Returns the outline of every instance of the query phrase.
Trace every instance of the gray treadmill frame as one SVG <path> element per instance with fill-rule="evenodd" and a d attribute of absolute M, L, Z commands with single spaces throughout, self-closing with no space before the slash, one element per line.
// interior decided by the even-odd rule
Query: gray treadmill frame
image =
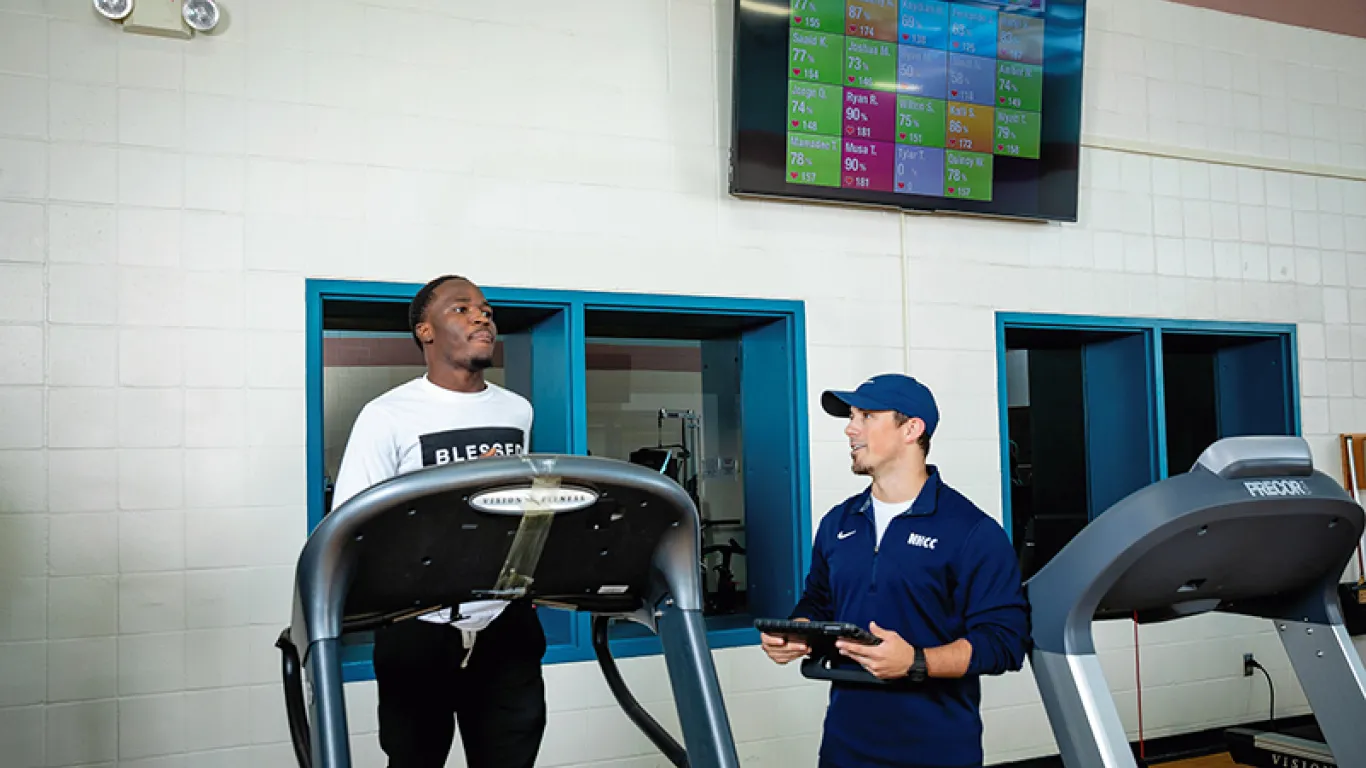
<path fill-rule="evenodd" d="M 356 553 L 349 545 L 368 521 L 400 509 L 413 500 L 436 493 L 482 489 L 527 489 L 537 480 L 559 480 L 566 485 L 603 483 L 630 487 L 665 501 L 682 515 L 682 522 L 666 532 L 654 551 L 649 591 L 640 610 L 615 617 L 642 623 L 660 636 L 690 765 L 699 768 L 738 768 L 739 762 L 705 630 L 700 572 L 700 515 L 688 494 L 677 484 L 647 468 L 608 458 L 530 453 L 519 457 L 491 458 L 421 470 L 394 478 L 364 491 L 324 517 L 308 539 L 298 559 L 290 634 L 299 650 L 312 735 L 311 744 L 313 768 L 351 768 L 341 660 L 344 606 L 355 573 Z"/>
<path fill-rule="evenodd" d="M 1189 474 L 1174 476 L 1139 490 L 1096 518 L 1027 583 L 1034 640 L 1029 661 L 1066 768 L 1136 768 L 1137 764 L 1095 651 L 1091 625 L 1101 600 L 1133 563 L 1168 540 L 1217 521 L 1225 504 L 1201 505 L 1198 498 L 1183 510 L 1148 502 L 1157 486 L 1189 485 L 1192 494 L 1207 492 L 1209 475 L 1233 482 L 1295 478 L 1306 486 L 1309 495 L 1248 497 L 1258 514 L 1285 515 L 1285 505 L 1333 505 L 1333 513 L 1353 529 L 1352 547 L 1366 526 L 1366 513 L 1335 480 L 1314 468 L 1308 443 L 1299 437 L 1249 436 L 1222 439 L 1205 450 Z M 1297 595 L 1248 607 L 1243 613 L 1272 620 L 1338 765 L 1366 765 L 1366 670 L 1347 633 L 1337 593 L 1338 580 L 1353 552 L 1348 547 L 1339 558 L 1327 562 L 1320 578 Z M 1223 609 L 1208 602 L 1176 607 L 1176 617 Z"/>

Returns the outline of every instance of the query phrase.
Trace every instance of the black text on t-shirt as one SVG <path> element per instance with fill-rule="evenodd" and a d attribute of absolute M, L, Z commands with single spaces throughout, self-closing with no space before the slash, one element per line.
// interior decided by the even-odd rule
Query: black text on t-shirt
<path fill-rule="evenodd" d="M 422 450 L 423 466 L 428 467 L 477 459 L 492 451 L 495 456 L 517 455 L 523 452 L 524 432 L 520 429 L 509 427 L 480 427 L 458 429 L 422 435 L 419 439 Z"/>

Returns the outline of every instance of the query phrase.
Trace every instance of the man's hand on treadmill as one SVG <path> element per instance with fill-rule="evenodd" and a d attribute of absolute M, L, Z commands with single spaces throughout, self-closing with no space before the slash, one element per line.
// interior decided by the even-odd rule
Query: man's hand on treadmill
<path fill-rule="evenodd" d="M 906 677 L 915 659 L 915 649 L 894 631 L 882 629 L 874 621 L 868 630 L 883 641 L 878 645 L 866 645 L 846 640 L 838 640 L 835 645 L 841 654 L 856 661 L 870 673 L 881 680 Z"/>
<path fill-rule="evenodd" d="M 810 648 L 804 641 L 794 638 L 790 639 L 783 637 L 761 633 L 761 642 L 763 650 L 772 660 L 781 665 L 787 664 L 810 653 Z M 809 621 L 804 618 L 799 618 L 795 621 Z"/>

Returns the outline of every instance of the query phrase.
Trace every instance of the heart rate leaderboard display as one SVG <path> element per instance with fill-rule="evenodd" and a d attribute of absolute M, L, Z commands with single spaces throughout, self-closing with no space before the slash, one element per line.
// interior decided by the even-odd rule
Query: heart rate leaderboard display
<path fill-rule="evenodd" d="M 1044 34 L 1043 0 L 790 0 L 787 144 L 787 182 L 793 184 L 985 201 L 992 201 L 993 173 L 998 156 L 1038 161 L 1042 134 Z"/>

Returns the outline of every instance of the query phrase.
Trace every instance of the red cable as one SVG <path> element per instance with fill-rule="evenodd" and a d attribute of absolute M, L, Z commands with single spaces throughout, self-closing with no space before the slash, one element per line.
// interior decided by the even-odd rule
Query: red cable
<path fill-rule="evenodd" d="M 1139 740 L 1140 758 L 1146 762 L 1146 752 L 1143 733 L 1143 714 L 1142 703 L 1141 670 L 1139 656 L 1138 631 L 1138 616 L 1135 610 L 1134 615 L 1135 668 L 1135 674 L 1137 697 L 1137 705 Z"/>

